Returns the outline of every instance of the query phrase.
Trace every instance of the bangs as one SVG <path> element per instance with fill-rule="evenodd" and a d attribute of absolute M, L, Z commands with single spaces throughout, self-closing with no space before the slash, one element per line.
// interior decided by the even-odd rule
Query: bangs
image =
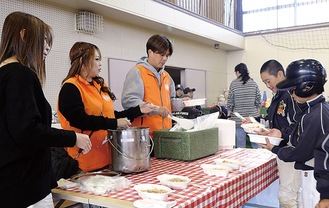
<path fill-rule="evenodd" d="M 53 41 L 53 32 L 49 25 L 45 25 L 45 33 L 46 41 L 50 48 L 52 47 Z"/>

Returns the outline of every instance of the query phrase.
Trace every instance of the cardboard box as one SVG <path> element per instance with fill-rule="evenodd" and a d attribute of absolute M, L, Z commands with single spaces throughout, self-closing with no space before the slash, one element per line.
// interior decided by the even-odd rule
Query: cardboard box
<path fill-rule="evenodd" d="M 231 120 L 223 119 L 217 119 L 216 124 L 218 128 L 219 134 L 218 142 L 219 150 L 228 149 L 233 149 L 236 145 L 235 136 L 236 138 L 236 122 Z"/>
<path fill-rule="evenodd" d="M 154 156 L 157 158 L 175 159 L 180 160 L 189 161 L 201 158 L 216 153 L 218 150 L 218 128 L 211 128 L 211 129 L 189 132 L 168 131 L 170 129 L 154 131 L 153 133 L 154 149 Z"/>

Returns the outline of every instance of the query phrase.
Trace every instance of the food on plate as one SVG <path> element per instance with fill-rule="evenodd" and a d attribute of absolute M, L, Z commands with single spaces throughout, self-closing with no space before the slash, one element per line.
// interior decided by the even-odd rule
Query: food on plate
<path fill-rule="evenodd" d="M 204 173 L 208 174 L 206 175 L 211 175 L 227 177 L 230 171 L 234 170 L 230 167 L 222 165 L 208 164 L 201 164 L 201 166 L 199 167 L 203 168 Z"/>
<path fill-rule="evenodd" d="M 222 165 L 230 167 L 234 170 L 236 170 L 240 168 L 241 164 L 241 162 L 237 160 L 232 159 L 228 159 L 218 158 L 213 161 L 218 165 Z"/>
<path fill-rule="evenodd" d="M 217 167 L 213 168 L 213 170 L 228 170 L 226 168 L 220 167 Z"/>
<path fill-rule="evenodd" d="M 266 128 L 265 127 L 263 124 L 257 123 L 249 123 L 245 124 L 242 124 L 241 126 L 244 130 L 245 132 L 250 133 L 255 133 L 255 131 L 261 131 L 262 128 Z"/>
<path fill-rule="evenodd" d="M 221 162 L 226 163 L 234 163 L 232 164 L 237 163 L 236 161 L 232 161 L 226 160 L 225 159 Z"/>
<path fill-rule="evenodd" d="M 180 178 L 171 178 L 169 179 L 168 180 L 168 181 L 173 182 L 186 182 L 187 180 Z"/>
<path fill-rule="evenodd" d="M 155 188 L 151 188 L 153 189 L 144 189 L 140 190 L 143 192 L 152 193 L 160 194 L 164 193 L 168 193 L 168 190 L 161 189 Z"/>
<path fill-rule="evenodd" d="M 257 129 L 261 127 L 261 125 L 257 124 L 253 124 L 249 125 L 249 128 L 253 128 Z"/>
<path fill-rule="evenodd" d="M 175 189 L 186 189 L 187 187 L 189 182 L 192 180 L 185 176 L 176 175 L 164 174 L 162 175 L 157 176 L 157 178 L 160 182 L 161 184 L 169 187 Z"/>
<path fill-rule="evenodd" d="M 156 200 L 167 201 L 168 196 L 171 191 L 172 193 L 172 189 L 166 186 L 154 184 L 137 184 L 139 185 L 135 185 L 134 188 L 137 192 L 140 197 L 144 199 L 149 199 Z"/>

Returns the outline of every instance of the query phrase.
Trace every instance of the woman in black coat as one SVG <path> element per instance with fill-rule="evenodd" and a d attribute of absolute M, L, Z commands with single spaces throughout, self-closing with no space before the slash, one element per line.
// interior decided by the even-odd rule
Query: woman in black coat
<path fill-rule="evenodd" d="M 74 132 L 51 128 L 51 108 L 45 97 L 42 89 L 42 85 L 45 81 L 45 73 L 44 60 L 50 50 L 52 43 L 52 32 L 50 27 L 41 20 L 32 15 L 21 12 L 13 12 L 6 17 L 3 26 L 0 47 L 0 185 L 0 195 L 1 207 L 7 207 L 24 208 L 34 205 L 38 207 L 53 207 L 51 189 L 57 186 L 54 176 L 51 164 L 50 147 L 78 146 L 85 154 L 90 150 L 91 145 L 88 135 L 80 134 Z"/>

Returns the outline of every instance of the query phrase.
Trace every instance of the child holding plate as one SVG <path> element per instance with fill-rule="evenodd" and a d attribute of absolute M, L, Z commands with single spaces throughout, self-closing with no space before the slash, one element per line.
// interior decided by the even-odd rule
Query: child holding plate
<path fill-rule="evenodd" d="M 277 88 L 281 91 L 286 90 L 290 90 L 293 98 L 296 102 L 297 107 L 302 111 L 301 119 L 298 120 L 298 123 L 293 130 L 290 137 L 290 143 L 284 147 L 274 146 L 267 139 L 267 144 L 261 146 L 277 154 L 280 159 L 286 162 L 295 162 L 295 169 L 301 170 L 301 178 L 303 207 L 315 207 L 318 202 L 317 207 L 329 207 L 329 173 L 328 169 L 329 163 L 328 159 L 329 149 L 329 124 L 329 105 L 325 100 L 323 93 L 326 80 L 326 72 L 321 63 L 316 60 L 310 59 L 303 59 L 292 62 L 287 68 L 285 79 L 277 84 Z M 271 129 L 269 136 L 282 137 L 281 131 L 277 129 Z"/>

